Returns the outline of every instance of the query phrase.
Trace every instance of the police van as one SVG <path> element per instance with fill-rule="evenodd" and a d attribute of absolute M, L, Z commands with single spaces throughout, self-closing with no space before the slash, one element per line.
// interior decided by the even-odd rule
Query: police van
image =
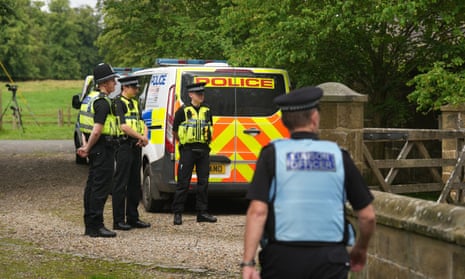
<path fill-rule="evenodd" d="M 182 106 L 190 102 L 186 86 L 192 83 L 205 82 L 205 103 L 209 105 L 213 116 L 213 138 L 211 143 L 209 189 L 209 196 L 227 195 L 244 196 L 254 173 L 256 160 L 262 147 L 274 139 L 288 136 L 287 131 L 280 120 L 280 112 L 272 100 L 277 96 L 288 93 L 290 89 L 288 73 L 283 69 L 231 67 L 224 61 L 157 59 L 157 67 L 137 71 L 132 74 L 139 77 L 140 88 L 140 102 L 143 118 L 149 130 L 149 143 L 142 151 L 142 167 L 143 177 L 142 181 L 143 203 L 146 210 L 156 212 L 169 210 L 177 182 L 177 169 L 179 158 L 178 150 L 172 130 L 175 111 Z M 195 171 L 190 185 L 196 185 Z"/>

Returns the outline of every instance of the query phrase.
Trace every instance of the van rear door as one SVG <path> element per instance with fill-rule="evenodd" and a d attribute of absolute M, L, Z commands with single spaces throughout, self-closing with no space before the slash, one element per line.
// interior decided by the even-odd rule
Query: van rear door
<path fill-rule="evenodd" d="M 278 108 L 273 102 L 274 98 L 288 92 L 290 88 L 287 72 L 283 70 L 275 69 L 247 68 L 234 68 L 228 67 L 212 69 L 206 67 L 202 69 L 183 70 L 182 79 L 182 90 L 181 94 L 184 104 L 189 102 L 187 94 L 184 89 L 187 84 L 193 82 L 206 82 L 205 103 L 209 105 L 213 115 L 214 126 L 213 139 L 211 146 L 210 182 L 230 184 L 241 183 L 250 183 L 255 169 L 255 164 L 261 148 L 272 140 L 288 136 L 287 131 L 281 123 Z"/>

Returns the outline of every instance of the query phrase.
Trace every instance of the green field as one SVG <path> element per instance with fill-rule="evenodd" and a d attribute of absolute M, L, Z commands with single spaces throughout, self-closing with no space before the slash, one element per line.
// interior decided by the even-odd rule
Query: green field
<path fill-rule="evenodd" d="M 16 98 L 19 106 L 24 129 L 20 129 L 18 126 L 13 124 L 13 110 L 9 108 L 13 104 L 13 94 L 6 86 L 7 82 L 0 82 L 1 114 L 3 117 L 0 123 L 0 139 L 72 139 L 74 123 L 76 119 L 77 111 L 71 107 L 72 96 L 81 92 L 83 81 L 79 80 L 60 81 L 56 80 L 45 80 L 43 81 L 35 81 L 19 82 L 15 83 L 18 87 Z M 62 126 L 59 125 L 59 111 L 62 110 Z"/>

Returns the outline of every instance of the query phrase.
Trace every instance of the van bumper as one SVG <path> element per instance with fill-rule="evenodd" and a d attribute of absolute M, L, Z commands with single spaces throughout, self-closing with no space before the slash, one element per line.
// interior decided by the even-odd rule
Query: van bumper
<path fill-rule="evenodd" d="M 247 193 L 248 189 L 250 185 L 249 183 L 209 183 L 208 188 L 208 195 L 211 197 L 245 197 Z M 173 181 L 170 181 L 170 189 L 174 192 L 177 184 Z M 190 185 L 189 193 L 195 193 L 195 189 L 196 183 Z"/>
<path fill-rule="evenodd" d="M 246 194 L 250 185 L 249 183 L 231 183 L 227 184 L 221 183 L 209 183 L 208 190 L 209 197 L 210 196 L 226 196 L 245 197 Z"/>

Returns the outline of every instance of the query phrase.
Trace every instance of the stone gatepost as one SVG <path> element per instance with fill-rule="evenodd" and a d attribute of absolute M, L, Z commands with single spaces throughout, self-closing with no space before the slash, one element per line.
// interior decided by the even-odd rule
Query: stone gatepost
<path fill-rule="evenodd" d="M 463 130 L 465 126 L 465 105 L 446 105 L 441 107 L 441 116 L 439 124 L 439 128 L 445 130 Z M 457 159 L 462 148 L 463 143 L 463 139 L 442 139 L 442 159 Z M 442 168 L 442 179 L 445 184 L 450 176 L 455 166 L 446 166 Z M 461 202 L 465 201 L 465 198 L 462 191 L 452 190 L 450 197 L 455 200 L 461 200 Z"/>
<path fill-rule="evenodd" d="M 362 147 L 363 141 L 364 115 L 364 106 L 368 99 L 367 95 L 359 94 L 343 84 L 334 82 L 329 82 L 318 85 L 324 93 L 320 103 L 321 112 L 320 133 L 320 138 L 337 142 L 340 146 L 349 151 L 357 167 L 362 171 L 364 166 L 363 161 L 363 151 Z"/>

